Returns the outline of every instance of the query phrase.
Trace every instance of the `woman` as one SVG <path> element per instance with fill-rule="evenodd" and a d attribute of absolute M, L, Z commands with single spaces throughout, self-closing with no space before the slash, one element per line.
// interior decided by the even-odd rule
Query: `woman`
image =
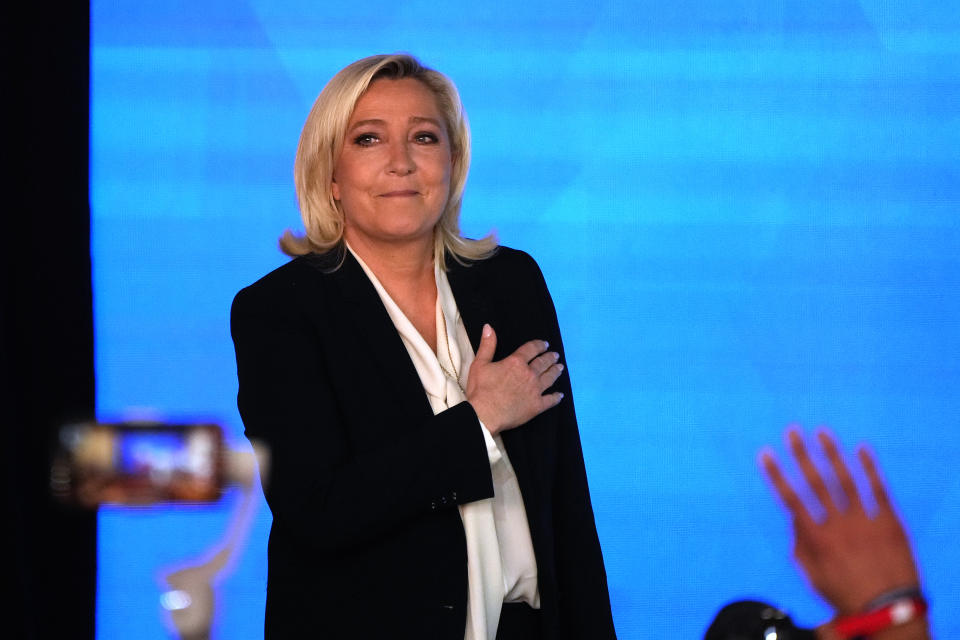
<path fill-rule="evenodd" d="M 614 638 L 604 567 L 594 525 L 568 377 L 561 375 L 563 351 L 555 312 L 540 271 L 527 254 L 459 236 L 458 215 L 469 162 L 469 133 L 456 89 L 446 77 L 405 55 L 367 57 L 341 70 L 321 92 L 303 129 L 294 174 L 307 237 L 283 236 L 282 248 L 298 257 L 237 294 L 231 315 L 240 381 L 238 403 L 248 436 L 268 442 L 273 458 L 265 490 L 274 518 L 270 539 L 266 626 L 267 637 L 382 638 Z"/>

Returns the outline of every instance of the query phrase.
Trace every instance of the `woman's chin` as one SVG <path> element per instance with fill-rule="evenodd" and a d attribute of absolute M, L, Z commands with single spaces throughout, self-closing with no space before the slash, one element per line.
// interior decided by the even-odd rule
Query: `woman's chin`
<path fill-rule="evenodd" d="M 352 244 L 405 245 L 414 245 L 422 243 L 433 243 L 434 227 L 412 226 L 399 226 L 377 230 L 350 232 L 345 233 L 346 240 Z"/>

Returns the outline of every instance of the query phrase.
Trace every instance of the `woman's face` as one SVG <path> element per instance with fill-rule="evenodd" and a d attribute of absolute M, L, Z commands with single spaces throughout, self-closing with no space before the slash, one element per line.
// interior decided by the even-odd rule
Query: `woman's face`
<path fill-rule="evenodd" d="M 348 125 L 343 148 L 334 168 L 332 188 L 333 197 L 339 202 L 345 215 L 345 239 L 353 245 L 415 242 L 432 239 L 433 229 L 443 213 L 449 195 L 452 164 L 452 152 L 445 122 L 432 91 L 416 79 L 405 78 L 396 80 L 382 79 L 375 81 L 357 103 Z"/>

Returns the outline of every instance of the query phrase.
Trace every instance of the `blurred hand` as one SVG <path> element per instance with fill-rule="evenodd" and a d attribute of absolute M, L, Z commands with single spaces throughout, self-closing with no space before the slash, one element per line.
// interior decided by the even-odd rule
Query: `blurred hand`
<path fill-rule="evenodd" d="M 466 394 L 478 417 L 492 435 L 522 425 L 537 415 L 559 403 L 564 394 L 557 392 L 544 395 L 544 391 L 554 384 L 563 370 L 563 365 L 558 362 L 559 353 L 547 351 L 549 345 L 543 340 L 533 340 L 524 344 L 512 354 L 497 362 L 492 361 L 497 339 L 492 327 L 485 325 L 479 347 L 469 371 Z"/>
<path fill-rule="evenodd" d="M 806 482 L 826 513 L 821 522 L 815 520 L 783 474 L 772 453 L 765 451 L 761 457 L 762 466 L 793 520 L 795 557 L 814 588 L 842 615 L 848 615 L 862 610 L 872 599 L 889 590 L 918 585 L 919 579 L 907 536 L 891 504 L 872 457 L 864 447 L 859 447 L 858 456 L 868 478 L 877 506 L 876 514 L 868 514 L 847 466 L 833 439 L 822 430 L 816 435 L 829 463 L 831 473 L 824 478 L 811 459 L 802 436 L 796 429 L 788 432 L 788 443 Z"/>

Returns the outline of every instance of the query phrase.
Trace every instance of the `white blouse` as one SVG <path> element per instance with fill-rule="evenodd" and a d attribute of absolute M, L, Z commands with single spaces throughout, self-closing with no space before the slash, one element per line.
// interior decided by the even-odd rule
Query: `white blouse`
<path fill-rule="evenodd" d="M 540 607 L 536 562 L 523 500 L 518 483 L 501 438 L 495 437 L 480 423 L 487 447 L 495 493 L 494 497 L 458 506 L 467 538 L 468 600 L 465 640 L 495 640 L 501 608 L 504 602 L 525 602 L 535 609 Z M 435 414 L 466 400 L 464 391 L 474 354 L 445 272 L 435 265 L 436 295 L 437 354 L 427 343 L 386 291 L 373 272 L 349 246 L 351 251 L 375 287 L 413 362 Z"/>

